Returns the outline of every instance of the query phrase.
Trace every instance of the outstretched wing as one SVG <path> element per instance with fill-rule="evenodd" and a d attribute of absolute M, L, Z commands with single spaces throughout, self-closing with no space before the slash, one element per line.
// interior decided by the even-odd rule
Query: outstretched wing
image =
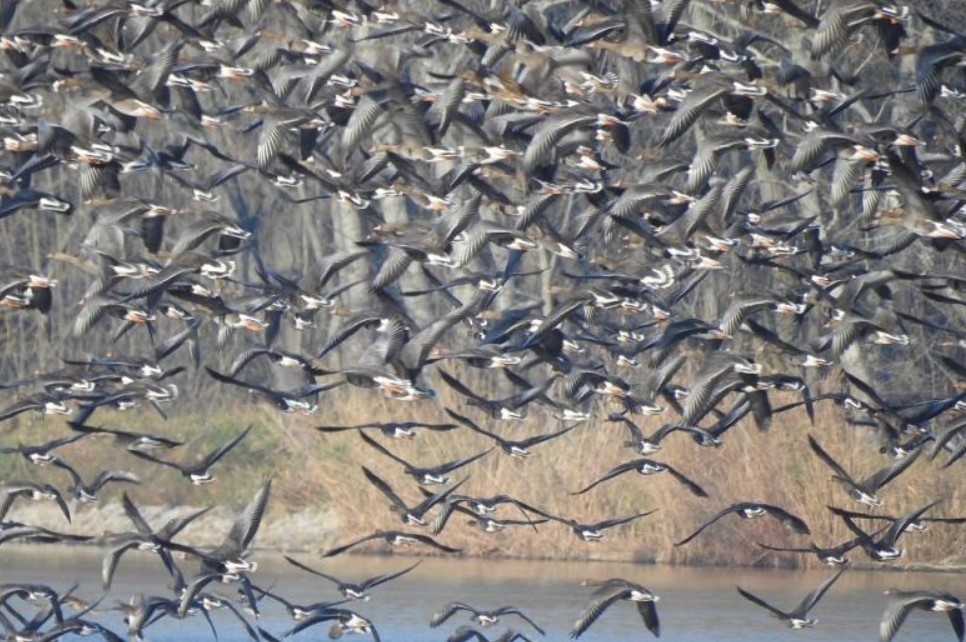
<path fill-rule="evenodd" d="M 848 565 L 841 568 L 834 574 L 823 582 L 822 584 L 807 595 L 802 601 L 795 612 L 803 617 L 821 600 L 824 595 L 845 571 Z"/>
<path fill-rule="evenodd" d="M 637 469 L 641 464 L 642 460 L 634 460 L 617 466 L 603 476 L 581 490 L 571 493 L 571 495 L 580 495 L 585 493 L 597 486 L 607 481 L 625 473 Z"/>
<path fill-rule="evenodd" d="M 696 496 L 701 497 L 708 497 L 708 495 L 700 486 L 678 471 L 669 465 L 663 464 L 668 473 L 672 475 L 675 479 L 689 489 L 690 492 Z"/>
<path fill-rule="evenodd" d="M 353 541 L 347 544 L 333 548 L 322 554 L 322 557 L 332 557 L 340 554 L 358 545 L 371 540 L 384 537 L 382 533 L 377 532 Z"/>
<path fill-rule="evenodd" d="M 762 504 L 761 507 L 766 510 L 768 514 L 782 522 L 785 525 L 791 528 L 796 532 L 803 535 L 810 535 L 811 531 L 805 522 L 800 518 L 788 512 L 780 507 Z"/>
<path fill-rule="evenodd" d="M 816 455 L 834 471 L 835 475 L 847 483 L 854 484 L 854 480 L 817 442 L 810 434 L 808 440 L 810 447 Z"/>
<path fill-rule="evenodd" d="M 686 544 L 692 540 L 700 534 L 706 529 L 724 516 L 737 510 L 736 506 L 731 506 L 725 509 L 724 509 L 703 524 L 696 530 L 684 539 L 676 543 L 675 546 L 681 546 Z"/>
<path fill-rule="evenodd" d="M 618 600 L 625 596 L 627 591 L 625 589 L 621 589 L 600 598 L 590 603 L 578 620 L 575 622 L 574 627 L 570 633 L 570 637 L 574 639 L 579 638 L 602 614 L 605 610 Z"/>
<path fill-rule="evenodd" d="M 460 611 L 467 611 L 475 615 L 479 612 L 473 607 L 461 602 L 451 602 L 441 610 L 433 614 L 430 621 L 430 628 L 436 628 Z"/>
<path fill-rule="evenodd" d="M 741 596 L 759 606 L 767 610 L 777 617 L 786 620 L 790 619 L 790 615 L 780 610 L 754 595 L 744 590 L 740 587 L 736 587 Z"/>
<path fill-rule="evenodd" d="M 234 448 L 241 440 L 245 438 L 252 428 L 250 424 L 247 428 L 231 440 L 215 450 L 206 456 L 202 464 L 205 470 L 206 469 L 212 466 L 224 456 L 228 452 Z"/>
<path fill-rule="evenodd" d="M 638 610 L 647 629 L 657 637 L 660 637 L 660 624 L 657 612 L 655 601 L 644 601 L 636 603 Z"/>

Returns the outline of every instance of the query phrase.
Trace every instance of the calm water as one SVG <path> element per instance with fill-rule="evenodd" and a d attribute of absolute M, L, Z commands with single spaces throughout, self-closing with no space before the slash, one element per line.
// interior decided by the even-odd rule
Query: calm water
<path fill-rule="evenodd" d="M 374 622 L 386 642 L 443 642 L 457 626 L 469 623 L 466 615 L 459 613 L 437 629 L 428 628 L 431 615 L 453 599 L 485 609 L 509 604 L 519 607 L 547 631 L 546 640 L 567 640 L 571 626 L 589 602 L 591 589 L 580 585 L 581 580 L 622 577 L 642 584 L 660 596 L 661 640 L 695 642 L 799 640 L 843 642 L 877 640 L 879 619 L 886 605 L 885 588 L 946 590 L 966 598 L 966 574 L 847 571 L 811 615 L 820 619 L 816 628 L 795 632 L 736 594 L 736 583 L 781 608 L 790 609 L 829 574 L 824 571 L 806 572 L 677 568 L 590 562 L 531 562 L 427 559 L 409 574 L 374 590 L 372 601 L 351 606 Z M 98 598 L 102 552 L 44 547 L 20 548 L 0 548 L 0 582 L 45 582 L 60 591 L 79 581 L 78 595 L 88 599 Z M 278 556 L 261 552 L 255 556 L 260 566 L 253 580 L 300 604 L 339 598 L 332 584 L 293 568 Z M 113 588 L 100 607 L 106 608 L 134 593 L 168 595 L 166 577 L 156 557 L 136 551 L 123 558 Z M 404 557 L 345 557 L 325 561 L 312 554 L 301 554 L 296 559 L 345 580 L 355 581 L 407 567 L 415 560 Z M 595 642 L 651 639 L 632 604 L 620 602 L 607 611 L 580 639 Z M 206 642 L 214 638 L 201 617 L 182 621 L 163 620 L 146 631 L 148 641 Z M 954 640 L 951 628 L 945 615 L 915 612 L 895 640 Z M 284 611 L 265 601 L 260 625 L 279 636 L 292 625 Z M 239 623 L 230 614 L 214 613 L 213 617 L 222 642 L 247 639 Z M 94 618 L 121 634 L 126 633 L 119 611 L 99 612 Z M 488 631 L 491 638 L 503 631 L 503 623 L 540 638 L 520 619 L 510 616 Z M 320 626 L 290 639 L 327 640 L 327 627 Z M 230 596 L 231 586 L 214 589 Z M 347 637 L 362 642 L 366 637 Z M 185 562 L 186 573 L 193 569 Z"/>

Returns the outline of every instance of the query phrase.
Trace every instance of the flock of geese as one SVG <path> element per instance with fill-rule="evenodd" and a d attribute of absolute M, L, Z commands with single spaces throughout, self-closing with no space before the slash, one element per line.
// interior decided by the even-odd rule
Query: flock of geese
<path fill-rule="evenodd" d="M 182 453 L 182 440 L 93 424 L 97 410 L 151 406 L 162 414 L 187 388 L 175 383 L 195 368 L 215 382 L 259 396 L 281 413 L 312 415 L 336 386 L 354 386 L 360 406 L 374 394 L 393 399 L 399 421 L 319 427 L 322 432 L 354 431 L 362 445 L 415 480 L 397 489 L 367 466 L 360 475 L 390 502 L 393 528 L 350 536 L 322 554 L 328 558 L 376 541 L 448 554 L 462 551 L 441 538 L 453 515 L 465 516 L 486 533 L 564 526 L 585 543 L 651 514 L 651 510 L 590 523 L 502 494 L 481 498 L 460 493 L 463 473 L 500 454 L 525 461 L 536 448 L 604 420 L 626 427 L 636 459 L 589 475 L 578 496 L 630 474 L 667 474 L 686 492 L 715 504 L 693 473 L 748 418 L 764 432 L 782 412 L 831 400 L 873 427 L 883 453 L 879 469 L 864 477 L 823 447 L 834 427 L 813 425 L 805 453 L 821 461 L 861 511 L 830 507 L 854 537 L 833 547 L 767 547 L 817 557 L 837 570 L 789 612 L 739 587 L 738 594 L 797 630 L 816 623 L 809 615 L 859 553 L 876 563 L 901 558 L 906 535 L 931 523 L 963 524 L 964 518 L 943 516 L 947 498 L 926 497 L 892 516 L 879 512 L 887 486 L 917 462 L 961 477 L 966 444 L 962 314 L 966 241 L 966 35 L 921 10 L 876 0 L 562 0 L 538 2 L 307 0 L 150 0 L 146 2 L 10 0 L 0 12 L 0 225 L 5 236 L 34 221 L 86 226 L 83 242 L 51 248 L 44 266 L 10 255 L 0 275 L 0 323 L 69 328 L 73 341 L 134 346 L 129 354 L 70 357 L 59 371 L 20 373 L 4 382 L 2 457 L 20 456 L 39 467 L 34 477 L 0 483 L 0 545 L 15 541 L 94 541 L 106 545 L 102 582 L 105 592 L 128 551 L 153 551 L 169 573 L 174 591 L 118 603 L 132 641 L 157 621 L 228 608 L 254 640 L 275 640 L 324 624 L 333 639 L 350 632 L 379 638 L 376 625 L 350 608 L 381 583 L 401 580 L 414 566 L 353 585 L 291 558 L 292 565 L 335 583 L 342 598 L 307 604 L 289 602 L 283 588 L 258 583 L 251 547 L 269 502 L 272 482 L 262 483 L 218 546 L 207 550 L 178 539 L 205 508 L 157 526 L 147 522 L 130 496 L 146 476 L 116 469 L 90 474 L 68 452 L 81 440 L 112 437 L 120 465 L 140 460 L 142 471 L 175 470 L 193 485 L 215 482 L 214 470 L 253 429 L 250 425 L 203 456 Z M 0 621 L 6 640 L 46 642 L 71 633 L 123 639 L 97 605 L 42 584 L 0 584 Z M 78 504 L 121 492 L 121 502 L 134 530 L 108 536 L 69 534 L 7 518 L 12 506 L 27 501 L 55 501 L 69 523 Z M 264 240 L 306 207 L 329 212 L 326 230 L 355 225 L 360 235 L 304 264 Z M 659 636 L 658 596 L 636 582 L 615 578 L 595 583 L 591 600 L 570 634 L 577 639 L 617 602 L 632 602 L 649 632 Z M 889 642 L 915 609 L 944 613 L 963 642 L 963 601 L 947 592 L 890 590 L 879 640 Z M 482 629 L 512 617 L 522 623 L 496 640 L 531 640 L 544 630 L 517 607 L 484 610 L 455 601 L 431 618 L 434 628 L 466 613 L 476 626 L 459 625 L 448 642 L 491 639 Z M 427 430 L 443 441 L 454 430 L 476 432 L 490 447 L 438 465 L 414 464 L 393 445 Z M 709 514 L 677 547 L 711 534 L 720 520 L 774 518 L 794 536 L 826 540 L 783 506 L 741 500 Z M 886 376 L 907 377 L 915 354 L 927 354 L 944 369 L 935 390 L 913 400 L 886 394 L 854 364 L 879 361 Z M 41 444 L 32 438 L 25 412 L 66 417 L 65 436 Z M 269 601 L 284 607 L 295 622 L 285 633 L 270 632 L 252 621 Z M 693 439 L 693 457 L 679 467 L 654 459 L 665 439 Z M 557 427 L 518 439 L 512 421 L 539 414 Z M 438 423 L 410 422 L 408 400 L 439 408 Z M 268 194 L 275 210 L 255 213 L 242 207 L 247 196 Z M 81 302 L 57 296 L 66 279 L 85 281 Z M 640 416 L 660 416 L 661 428 L 646 435 Z M 773 408 L 774 391 L 796 394 L 798 401 Z M 810 388 L 841 378 L 845 388 L 816 394 Z M 233 192 L 235 214 L 210 208 Z M 214 590 L 222 582 L 239 588 L 236 599 Z"/>

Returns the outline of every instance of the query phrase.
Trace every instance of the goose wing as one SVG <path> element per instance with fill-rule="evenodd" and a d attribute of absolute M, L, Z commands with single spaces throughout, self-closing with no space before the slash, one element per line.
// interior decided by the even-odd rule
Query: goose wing
<path fill-rule="evenodd" d="M 574 639 L 578 638 L 613 604 L 627 595 L 627 589 L 622 589 L 604 596 L 590 603 L 583 613 L 576 621 L 573 628 L 570 633 L 570 637 Z"/>
<path fill-rule="evenodd" d="M 451 472 L 469 464 L 485 456 L 491 452 L 493 449 L 492 447 L 475 455 L 445 463 L 433 469 L 437 474 L 445 474 Z"/>
<path fill-rule="evenodd" d="M 413 466 L 393 453 L 373 439 L 367 435 L 361 428 L 359 431 L 360 438 L 378 451 L 402 465 L 409 471 L 414 470 Z"/>
<path fill-rule="evenodd" d="M 655 601 L 644 601 L 637 603 L 637 608 L 647 629 L 657 637 L 660 637 L 660 624 Z"/>
<path fill-rule="evenodd" d="M 846 570 L 847 566 L 843 566 L 834 574 L 828 578 L 820 585 L 806 596 L 792 614 L 798 615 L 803 618 L 822 598 L 824 595 Z"/>
<path fill-rule="evenodd" d="M 736 587 L 741 596 L 755 604 L 767 610 L 780 619 L 787 620 L 791 618 L 791 615 L 780 610 L 754 595 L 744 590 L 740 587 Z"/>
<path fill-rule="evenodd" d="M 496 610 L 494 614 L 498 616 L 503 615 L 516 615 L 525 621 L 529 624 L 542 635 L 546 635 L 545 631 L 539 626 L 528 616 L 517 608 L 510 606 L 505 606 Z"/>
<path fill-rule="evenodd" d="M 387 497 L 392 504 L 404 515 L 409 511 L 408 506 L 403 501 L 392 489 L 387 483 L 363 465 L 362 468 L 365 476 L 383 495 Z"/>
<path fill-rule="evenodd" d="M 475 629 L 467 625 L 463 625 L 459 627 L 448 637 L 446 642 L 467 642 L 472 639 L 476 639 L 480 642 L 488 642 L 487 638 L 481 633 Z"/>
<path fill-rule="evenodd" d="M 429 536 L 420 534 L 407 534 L 407 536 L 427 545 L 431 546 L 439 550 L 450 553 L 457 553 L 463 551 L 461 549 L 450 547 L 439 543 Z"/>
<path fill-rule="evenodd" d="M 670 474 L 679 482 L 689 489 L 689 491 L 696 496 L 701 497 L 708 497 L 708 494 L 697 484 L 671 466 L 666 464 L 662 464 L 669 474 Z"/>
<path fill-rule="evenodd" d="M 151 535 L 153 531 L 129 497 L 126 492 L 122 494 L 122 507 L 127 517 L 131 520 L 138 532 L 142 535 Z"/>
<path fill-rule="evenodd" d="M 206 469 L 212 466 L 237 445 L 241 440 L 245 438 L 252 428 L 250 424 L 248 427 L 232 439 L 206 456 L 200 466 Z"/>
<path fill-rule="evenodd" d="M 332 557 L 340 554 L 360 544 L 376 539 L 380 539 L 384 537 L 383 532 L 376 532 L 340 546 L 330 549 L 323 554 L 322 557 Z"/>
<path fill-rule="evenodd" d="M 708 109 L 715 100 L 727 94 L 729 90 L 729 86 L 712 84 L 696 88 L 688 94 L 678 107 L 660 139 L 659 146 L 665 147 L 682 135 L 696 122 L 702 113 Z"/>
<path fill-rule="evenodd" d="M 475 615 L 480 612 L 473 607 L 461 602 L 451 602 L 438 612 L 434 613 L 430 621 L 430 627 L 435 628 L 439 626 L 459 611 L 467 611 Z"/>
<path fill-rule="evenodd" d="M 119 562 L 124 553 L 135 547 L 140 543 L 140 539 L 131 538 L 130 540 L 115 548 L 108 552 L 105 556 L 102 563 L 102 577 L 103 587 L 105 591 L 110 590 L 114 573 Z"/>
<path fill-rule="evenodd" d="M 656 509 L 622 517 L 602 521 L 590 526 L 596 530 L 602 530 L 624 524 L 638 519 L 656 512 Z"/>
<path fill-rule="evenodd" d="M 639 459 L 624 463 L 617 466 L 611 470 L 602 477 L 593 482 L 581 490 L 571 493 L 571 495 L 580 495 L 585 493 L 604 482 L 630 471 L 635 470 L 648 460 L 643 460 Z"/>
<path fill-rule="evenodd" d="M 740 510 L 740 505 L 733 505 L 724 509 L 718 513 L 709 520 L 703 524 L 696 530 L 684 539 L 676 543 L 675 546 L 681 546 L 686 544 L 692 540 L 717 521 L 728 514 Z"/>
<path fill-rule="evenodd" d="M 862 485 L 873 491 L 876 491 L 894 479 L 914 463 L 920 455 L 923 449 L 921 447 L 904 457 L 893 462 L 889 465 L 878 471 L 866 479 L 862 481 Z"/>
<path fill-rule="evenodd" d="M 786 526 L 793 529 L 796 532 L 803 535 L 808 535 L 812 533 L 806 523 L 800 518 L 779 507 L 773 505 L 761 504 L 760 506 L 766 510 L 768 514 L 782 522 Z"/>
<path fill-rule="evenodd" d="M 830 467 L 838 478 L 851 485 L 855 485 L 854 481 L 850 475 L 821 447 L 810 433 L 808 439 L 809 445 L 812 450 L 824 463 Z"/>
<path fill-rule="evenodd" d="M 134 483 L 139 484 L 141 479 L 132 473 L 124 471 L 104 470 L 96 476 L 90 487 L 94 494 L 106 484 L 113 481 L 118 482 Z"/>
<path fill-rule="evenodd" d="M 367 590 L 388 582 L 408 573 L 418 566 L 422 562 L 418 561 L 417 562 L 408 567 L 394 573 L 382 575 L 367 579 L 360 584 L 360 585 L 363 590 Z"/>
<path fill-rule="evenodd" d="M 901 627 L 908 615 L 913 609 L 918 607 L 924 602 L 932 599 L 931 596 L 915 594 L 911 596 L 904 596 L 900 598 L 891 600 L 886 610 L 880 623 L 880 642 L 890 642 Z"/>

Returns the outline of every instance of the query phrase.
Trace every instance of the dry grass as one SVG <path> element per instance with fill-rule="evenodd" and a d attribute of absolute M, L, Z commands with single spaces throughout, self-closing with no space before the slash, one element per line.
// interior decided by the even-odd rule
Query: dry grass
<path fill-rule="evenodd" d="M 454 518 L 439 539 L 447 544 L 464 547 L 468 554 L 561 559 L 626 559 L 664 563 L 816 566 L 813 556 L 784 555 L 759 549 L 755 541 L 781 546 L 806 546 L 809 541 L 767 518 L 748 523 L 730 515 L 684 547 L 673 545 L 725 506 L 742 500 L 776 504 L 807 520 L 818 545 L 831 546 L 853 537 L 840 521 L 824 507 L 828 504 L 861 510 L 830 477 L 831 471 L 810 452 L 806 441 L 809 430 L 857 478 L 873 472 L 888 461 L 877 453 L 870 432 L 844 424 L 839 409 L 827 403 L 818 407 L 815 427 L 811 427 L 804 412 L 793 411 L 777 416 L 771 431 L 761 433 L 747 419 L 726 434 L 723 448 L 701 448 L 685 435 L 672 435 L 652 458 L 671 464 L 703 486 L 711 498 L 696 498 L 667 474 L 645 477 L 629 472 L 578 497 L 569 494 L 603 475 L 615 465 L 640 456 L 624 447 L 625 428 L 596 419 L 581 425 L 562 438 L 537 447 L 533 458 L 520 462 L 497 450 L 453 478 L 470 477 L 460 491 L 481 497 L 504 493 L 558 515 L 587 523 L 653 509 L 658 511 L 638 522 L 610 530 L 602 543 L 582 543 L 565 526 L 553 523 L 540 526 L 537 533 L 526 527 L 487 536 L 467 524 L 468 519 Z M 415 502 L 421 495 L 399 466 L 348 432 L 316 436 L 312 451 L 319 454 L 303 481 L 325 489 L 344 525 L 342 540 L 380 528 L 400 527 L 377 490 L 362 478 L 360 464 L 375 470 L 405 498 Z M 503 423 L 484 420 L 475 408 L 466 408 L 445 392 L 437 403 L 403 405 L 347 390 L 333 403 L 324 419 L 327 424 L 418 419 L 444 421 L 443 403 L 508 437 L 519 438 L 558 429 L 560 421 L 534 411 L 525 422 Z M 924 457 L 883 491 L 886 515 L 905 512 L 941 497 L 943 501 L 932 514 L 966 515 L 961 473 Z M 477 453 L 493 444 L 486 438 L 463 429 L 439 434 L 424 432 L 413 442 L 380 440 L 395 453 L 417 465 L 431 465 Z M 905 537 L 906 562 L 925 565 L 966 565 L 966 534 L 955 526 L 936 525 L 925 533 Z M 508 508 L 500 516 L 520 518 Z M 641 427 L 653 431 L 659 422 Z"/>
<path fill-rule="evenodd" d="M 687 435 L 673 434 L 652 458 L 672 465 L 706 489 L 709 499 L 696 498 L 667 474 L 645 477 L 629 472 L 578 497 L 569 494 L 603 475 L 615 465 L 640 456 L 622 445 L 627 436 L 624 427 L 598 419 L 581 424 L 562 438 L 536 447 L 532 459 L 516 461 L 498 449 L 452 477 L 469 479 L 459 491 L 483 497 L 504 493 L 558 515 L 588 523 L 657 508 L 655 513 L 629 525 L 609 530 L 601 543 L 582 543 L 562 524 L 548 523 L 537 528 L 517 527 L 490 536 L 468 525 L 468 518 L 455 516 L 438 540 L 464 549 L 467 555 L 530 558 L 630 560 L 645 562 L 724 565 L 816 566 L 814 557 L 764 551 L 755 542 L 784 546 L 806 546 L 810 540 L 767 518 L 748 522 L 729 515 L 683 548 L 673 545 L 725 506 L 741 501 L 774 503 L 805 519 L 817 544 L 828 547 L 850 538 L 852 534 L 824 507 L 828 504 L 861 510 L 830 477 L 831 471 L 808 450 L 807 435 L 810 431 L 844 467 L 861 478 L 885 464 L 868 429 L 846 425 L 837 406 L 818 404 L 814 428 L 803 412 L 793 411 L 777 416 L 770 431 L 761 433 L 746 419 L 726 434 L 721 449 L 699 447 Z M 266 474 L 275 477 L 273 500 L 265 527 L 271 529 L 272 516 L 314 509 L 333 509 L 341 526 L 334 536 L 319 541 L 319 549 L 378 530 L 403 527 L 378 491 L 364 479 L 359 466 L 365 465 L 387 480 L 402 497 L 415 503 L 422 495 L 402 467 L 363 443 L 354 431 L 323 435 L 313 425 L 407 420 L 446 421 L 445 405 L 508 437 L 519 438 L 559 429 L 560 421 L 535 408 L 524 422 L 493 422 L 443 389 L 437 401 L 409 404 L 376 397 L 368 391 L 345 388 L 330 393 L 318 414 L 310 418 L 283 417 L 267 407 L 244 400 L 214 415 L 188 414 L 165 422 L 151 412 L 98 414 L 97 424 L 155 432 L 186 441 L 186 447 L 163 455 L 177 460 L 200 457 L 251 423 L 256 429 L 215 470 L 219 480 L 215 484 L 194 488 L 174 472 L 147 464 L 92 438 L 67 446 L 61 454 L 89 476 L 106 467 L 122 468 L 140 474 L 146 483 L 129 491 L 143 503 L 237 505 L 245 501 Z M 887 503 L 882 512 L 895 515 L 942 498 L 933 515 L 966 516 L 962 463 L 945 470 L 924 456 L 882 493 Z M 489 439 L 464 429 L 443 433 L 421 432 L 415 441 L 388 441 L 376 432 L 371 434 L 404 459 L 418 465 L 432 465 L 477 453 L 493 445 Z M 934 525 L 928 532 L 908 534 L 901 542 L 907 551 L 902 563 L 929 566 L 966 565 L 966 531 L 953 525 Z M 63 486 L 59 470 L 48 474 L 11 455 L 0 457 L 1 478 L 41 478 Z M 67 434 L 62 422 L 24 420 L 9 440 L 37 441 Z M 646 433 L 660 426 L 658 420 L 638 422 Z M 773 394 L 775 405 L 794 400 L 792 394 Z M 504 507 L 501 517 L 521 519 L 520 513 Z M 118 490 L 104 490 L 108 498 L 120 495 Z M 595 417 L 605 417 L 607 409 L 598 407 Z M 363 550 L 380 551 L 382 544 Z"/>

